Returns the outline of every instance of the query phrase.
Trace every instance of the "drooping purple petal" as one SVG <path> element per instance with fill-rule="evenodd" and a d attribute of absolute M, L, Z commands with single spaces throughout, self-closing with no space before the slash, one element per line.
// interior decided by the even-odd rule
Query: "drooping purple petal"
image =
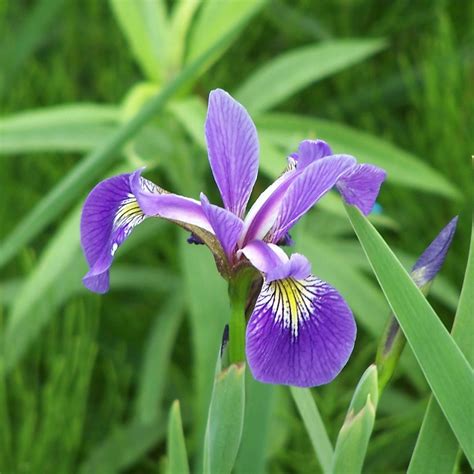
<path fill-rule="evenodd" d="M 247 327 L 246 338 L 247 359 L 252 373 L 256 380 L 266 383 L 311 387 L 327 383 L 334 379 L 346 363 L 354 347 L 356 328 L 352 313 L 343 298 L 333 287 L 311 275 L 303 280 L 291 278 L 269 282 L 264 282 Z"/>
<path fill-rule="evenodd" d="M 139 169 L 130 176 L 130 185 L 132 192 L 135 196 L 142 211 L 147 216 L 159 217 L 199 227 L 213 233 L 213 230 L 203 210 L 199 201 L 193 199 L 170 193 L 166 193 L 160 188 L 153 183 L 141 177 L 143 169 Z"/>
<path fill-rule="evenodd" d="M 255 126 L 248 113 L 243 106 L 236 101 L 225 91 L 218 89 L 210 92 L 208 111 L 206 120 L 205 129 L 210 165 L 217 185 L 220 191 L 225 207 L 239 217 L 243 217 L 247 203 L 257 177 L 258 169 L 259 143 Z"/>
<path fill-rule="evenodd" d="M 278 242 L 297 221 L 303 215 L 326 193 L 337 183 L 339 179 L 355 166 L 356 162 L 355 158 L 348 155 L 334 155 L 319 159 L 306 167 L 296 178 L 283 196 L 275 222 L 271 231 L 271 242 Z"/>
<path fill-rule="evenodd" d="M 282 249 L 274 244 L 264 242 L 260 240 L 254 240 L 245 246 L 241 251 L 254 267 L 265 274 L 265 281 L 269 283 L 275 280 L 288 278 L 303 279 L 309 276 L 311 272 L 311 265 L 305 256 L 295 253 L 288 257 Z"/>
<path fill-rule="evenodd" d="M 130 234 L 134 227 L 143 221 L 145 217 L 131 191 L 129 179 L 131 174 L 123 174 L 105 180 L 98 184 L 90 193 L 86 200 L 82 211 L 81 222 L 81 244 L 90 269 L 83 279 L 84 285 L 93 292 L 104 293 L 109 289 L 109 269 L 112 263 L 114 255 L 117 249 Z"/>
<path fill-rule="evenodd" d="M 233 213 L 225 209 L 211 204 L 206 196 L 201 192 L 201 202 L 202 208 L 207 218 L 229 261 L 232 261 L 233 255 L 243 227 L 243 221 Z"/>
<path fill-rule="evenodd" d="M 305 140 L 300 143 L 297 155 L 297 166 L 300 170 L 318 160 L 325 157 L 333 154 L 331 148 L 325 141 L 321 140 Z"/>
<path fill-rule="evenodd" d="M 353 170 L 342 177 L 337 183 L 337 187 L 346 202 L 359 208 L 364 215 L 368 215 L 372 209 L 379 192 L 382 183 L 386 177 L 386 172 L 382 169 L 370 164 L 358 164 Z"/>
<path fill-rule="evenodd" d="M 438 235 L 425 250 L 416 262 L 411 271 L 411 276 L 418 287 L 422 287 L 433 280 L 443 264 L 452 241 L 457 225 L 458 217 L 456 216 L 444 227 Z"/>

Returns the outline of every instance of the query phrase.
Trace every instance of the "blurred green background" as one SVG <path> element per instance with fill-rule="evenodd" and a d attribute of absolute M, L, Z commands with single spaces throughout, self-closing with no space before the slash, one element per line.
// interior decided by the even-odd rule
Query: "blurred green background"
<path fill-rule="evenodd" d="M 284 169 L 286 153 L 296 150 L 300 138 L 325 138 L 335 149 L 388 168 L 389 175 L 378 200 L 382 210 L 371 219 L 407 267 L 454 215 L 460 214 L 459 226 L 447 260 L 429 298 L 447 326 L 451 325 L 467 258 L 472 203 L 471 147 L 473 98 L 472 3 L 441 1 L 310 0 L 166 2 L 176 21 L 164 35 L 158 26 L 152 0 L 66 0 L 0 1 L 0 193 L 0 329 L 3 337 L 0 365 L 0 473 L 149 473 L 166 471 L 166 423 L 172 400 L 180 399 L 188 452 L 193 466 L 198 469 L 216 356 L 221 333 L 228 316 L 225 284 L 220 279 L 207 249 L 186 244 L 186 233 L 166 222 L 146 221 L 122 247 L 112 271 L 112 288 L 105 297 L 85 293 L 79 281 L 86 269 L 79 247 L 78 211 L 89 189 L 103 177 L 146 164 L 153 180 L 168 189 L 194 197 L 203 189 L 218 203 L 203 144 L 203 120 L 208 92 L 219 86 L 238 97 L 254 117 L 262 140 L 262 169 L 256 193 Z M 371 361 L 389 309 L 337 198 L 331 195 L 296 228 L 293 238 L 313 263 L 313 272 L 338 288 L 354 310 L 359 329 L 355 352 L 340 376 L 332 384 L 312 390 L 333 442 L 340 428 L 355 385 Z M 244 436 L 235 471 L 239 473 L 320 472 L 307 435 L 287 389 L 249 382 Z M 405 472 L 430 392 L 408 351 L 392 384 L 383 395 L 363 472 Z M 217 51 L 140 131 L 74 181 L 67 181 L 62 193 L 22 225 L 22 220 L 85 159 L 105 142 L 191 61 L 217 42 Z M 156 75 L 153 60 L 162 68 Z M 129 13 L 136 7 L 138 20 Z"/>

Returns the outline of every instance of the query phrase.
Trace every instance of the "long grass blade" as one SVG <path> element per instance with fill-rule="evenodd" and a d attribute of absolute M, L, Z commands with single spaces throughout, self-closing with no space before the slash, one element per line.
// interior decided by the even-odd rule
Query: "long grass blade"
<path fill-rule="evenodd" d="M 346 206 L 347 212 L 356 233 L 372 266 L 374 272 L 395 315 L 442 410 L 471 464 L 474 460 L 473 445 L 473 433 L 470 418 L 466 416 L 472 405 L 472 387 L 474 383 L 473 371 L 462 352 L 453 340 L 429 304 L 403 267 L 378 233 L 355 207 Z"/>
<path fill-rule="evenodd" d="M 459 445 L 445 417 L 436 400 L 432 396 L 429 402 L 410 463 L 408 471 L 409 474 L 417 474 L 427 472 L 443 472 L 450 473 L 454 472 L 458 455 Z M 474 321 L 472 317 L 474 301 L 474 232 L 471 232 L 470 252 L 465 275 L 462 292 L 452 330 L 453 338 L 464 353 L 471 367 L 474 363 L 474 348 L 472 342 L 472 336 L 474 332 Z"/>

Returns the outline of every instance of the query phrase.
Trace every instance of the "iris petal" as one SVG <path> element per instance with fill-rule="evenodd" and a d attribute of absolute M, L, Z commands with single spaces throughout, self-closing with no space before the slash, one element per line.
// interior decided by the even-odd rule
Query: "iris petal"
<path fill-rule="evenodd" d="M 246 340 L 247 359 L 254 378 L 264 383 L 281 384 L 308 387 L 324 384 L 333 380 L 345 365 L 353 349 L 356 333 L 356 327 L 351 311 L 342 297 L 334 288 L 310 274 L 306 279 L 287 278 L 270 282 L 264 282 L 247 327 Z"/>
<path fill-rule="evenodd" d="M 81 219 L 81 244 L 90 269 L 83 280 L 85 286 L 92 291 L 99 293 L 105 293 L 109 287 L 109 269 L 112 263 L 114 255 L 119 246 L 125 241 L 135 227 L 143 221 L 145 217 L 131 191 L 129 180 L 131 174 L 123 174 L 103 181 L 94 188 L 87 198 L 83 208 Z"/>
<path fill-rule="evenodd" d="M 259 146 L 256 128 L 248 113 L 243 106 L 236 101 L 225 91 L 218 89 L 210 92 L 208 112 L 206 120 L 205 129 L 210 165 L 217 185 L 220 191 L 225 207 L 239 217 L 243 216 L 247 203 L 257 177 L 258 169 Z"/>
<path fill-rule="evenodd" d="M 342 177 L 337 183 L 337 187 L 346 202 L 359 208 L 364 215 L 368 215 L 371 211 L 373 207 L 381 186 L 386 177 L 386 172 L 382 169 L 370 164 L 358 164 L 355 168 Z"/>

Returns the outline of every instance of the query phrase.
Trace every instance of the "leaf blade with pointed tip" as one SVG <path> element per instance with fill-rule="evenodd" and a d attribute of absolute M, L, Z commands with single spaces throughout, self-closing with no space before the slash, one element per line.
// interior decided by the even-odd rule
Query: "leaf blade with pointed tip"
<path fill-rule="evenodd" d="M 247 107 L 251 114 L 256 114 L 264 112 L 272 108 L 301 89 L 313 83 L 361 61 L 380 51 L 385 45 L 384 41 L 377 39 L 343 39 L 345 40 L 329 41 L 299 48 L 282 54 L 276 58 L 267 62 L 244 82 L 235 93 L 236 99 Z"/>
<path fill-rule="evenodd" d="M 188 474 L 189 470 L 184 435 L 182 425 L 179 400 L 176 400 L 172 405 L 170 411 L 168 427 L 167 446 L 168 461 L 167 472 L 170 474 Z"/>
<path fill-rule="evenodd" d="M 474 462 L 473 443 L 473 435 L 470 419 L 466 416 L 472 403 L 472 388 L 474 381 L 473 372 L 464 355 L 449 334 L 427 301 L 383 239 L 362 214 L 355 208 L 346 205 L 346 209 L 351 222 L 383 291 L 397 319 L 440 406 L 471 464 Z"/>

